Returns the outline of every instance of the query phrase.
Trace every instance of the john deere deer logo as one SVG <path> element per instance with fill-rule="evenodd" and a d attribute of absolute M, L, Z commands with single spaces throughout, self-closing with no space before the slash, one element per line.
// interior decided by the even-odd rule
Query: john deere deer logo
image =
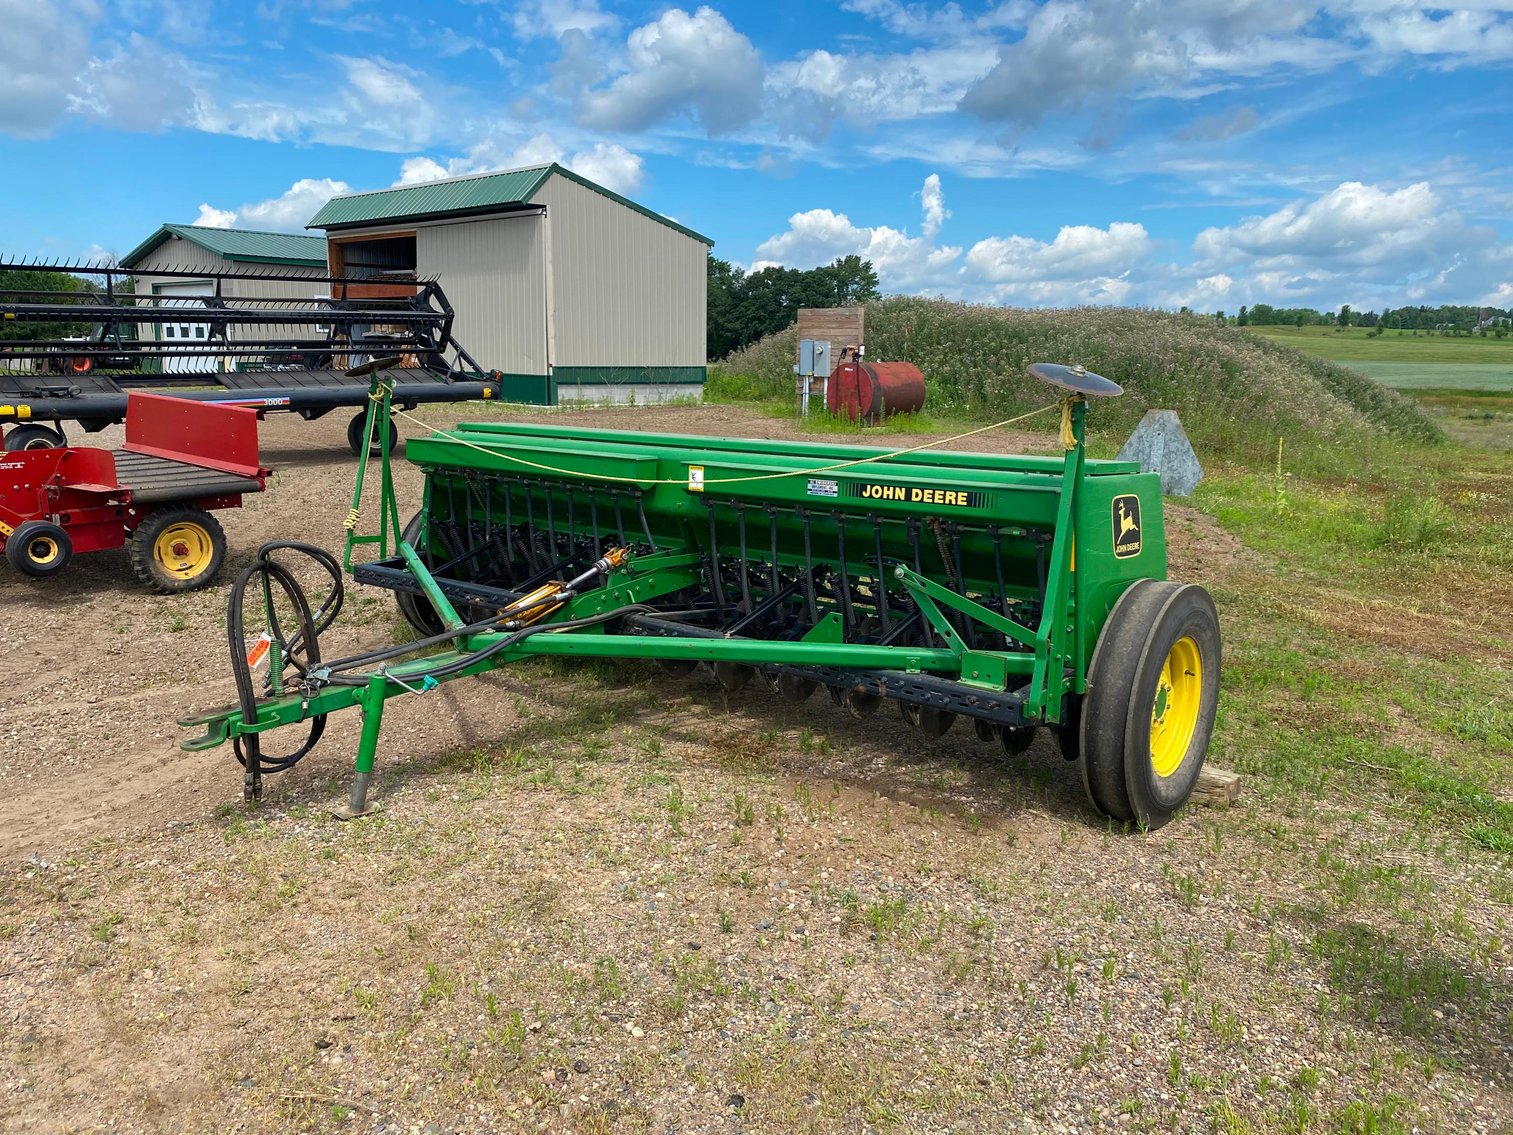
<path fill-rule="evenodd" d="M 1129 558 L 1139 554 L 1142 546 L 1140 523 L 1140 502 L 1135 494 L 1124 494 L 1113 499 L 1113 545 L 1116 558 Z"/>

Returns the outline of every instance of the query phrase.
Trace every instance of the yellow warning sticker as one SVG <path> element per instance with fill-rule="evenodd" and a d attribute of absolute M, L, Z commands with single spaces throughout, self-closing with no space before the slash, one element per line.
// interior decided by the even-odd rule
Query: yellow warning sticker
<path fill-rule="evenodd" d="M 704 473 L 705 475 L 704 467 L 700 466 L 690 466 L 688 474 L 688 490 L 692 492 L 700 492 L 704 491 L 705 484 Z"/>

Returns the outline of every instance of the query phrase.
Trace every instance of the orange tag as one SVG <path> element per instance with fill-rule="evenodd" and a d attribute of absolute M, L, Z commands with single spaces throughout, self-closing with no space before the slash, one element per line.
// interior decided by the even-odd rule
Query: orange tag
<path fill-rule="evenodd" d="M 271 645 L 271 636 L 264 631 L 253 643 L 247 653 L 246 658 L 249 668 L 256 670 L 267 658 Z"/>

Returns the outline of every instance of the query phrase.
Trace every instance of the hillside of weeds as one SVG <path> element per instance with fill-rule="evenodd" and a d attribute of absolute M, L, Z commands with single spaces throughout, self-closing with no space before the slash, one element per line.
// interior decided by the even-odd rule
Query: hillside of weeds
<path fill-rule="evenodd" d="M 1097 428 L 1107 436 L 1126 435 L 1149 408 L 1174 409 L 1201 454 L 1253 466 L 1274 458 L 1278 439 L 1285 437 L 1291 460 L 1326 470 L 1382 442 L 1439 443 L 1441 431 L 1415 402 L 1350 370 L 1205 317 L 1136 309 L 1025 310 L 894 296 L 867 306 L 867 350 L 871 359 L 914 362 L 926 375 L 928 415 L 978 420 L 1010 417 L 1046 404 L 1049 391 L 1024 371 L 1034 361 L 1077 362 L 1124 385 L 1126 395 L 1097 406 Z M 707 395 L 712 400 L 790 401 L 798 332 L 791 328 L 731 355 L 711 375 Z"/>

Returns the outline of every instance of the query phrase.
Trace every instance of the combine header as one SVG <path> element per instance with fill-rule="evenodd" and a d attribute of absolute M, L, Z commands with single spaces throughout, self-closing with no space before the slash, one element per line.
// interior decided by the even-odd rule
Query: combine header
<path fill-rule="evenodd" d="M 365 430 L 369 380 L 361 367 L 382 356 L 400 362 L 391 380 L 393 405 L 408 408 L 424 403 L 500 398 L 500 375 L 484 371 L 453 337 L 454 312 L 436 281 L 416 281 L 374 288 L 371 281 L 268 269 L 253 271 L 123 268 L 0 262 L 0 317 L 13 334 L 0 343 L 0 424 L 8 428 L 3 448 L 11 451 L 64 446 L 63 422 L 76 421 L 89 433 L 125 419 L 129 390 L 139 390 L 195 401 L 247 406 L 267 412 L 291 412 L 311 421 L 339 407 L 359 408 L 348 429 L 348 443 L 356 448 Z M 10 282 L 36 272 L 73 273 L 99 281 L 95 291 L 14 290 Z M 392 425 L 387 436 L 370 435 L 374 445 L 398 440 Z"/>
<path fill-rule="evenodd" d="M 346 564 L 357 581 L 391 589 L 420 640 L 360 656 L 323 660 L 318 638 L 342 605 L 341 564 L 310 545 L 269 544 L 234 588 L 229 633 L 240 704 L 184 721 L 205 731 L 184 747 L 196 751 L 232 741 L 245 768 L 244 795 L 257 799 L 264 774 L 291 766 L 315 744 L 329 712 L 361 706 L 363 726 L 347 817 L 365 814 L 385 701 L 527 657 L 652 658 L 682 677 L 703 663 L 727 689 L 758 679 L 784 698 L 802 700 L 821 690 L 859 717 L 893 700 L 908 723 L 934 737 L 968 717 L 979 739 L 1018 754 L 1045 728 L 1081 769 L 1088 798 L 1107 817 L 1158 827 L 1187 799 L 1204 761 L 1218 694 L 1220 639 L 1215 607 L 1202 587 L 1168 582 L 1159 480 L 1131 463 L 1087 460 L 1083 443 L 1087 397 L 1122 393 L 1118 385 L 1078 368 L 1036 363 L 1031 373 L 1060 389 L 1061 428 L 1064 457 L 1033 457 L 938 451 L 932 444 L 894 452 L 843 445 L 765 442 L 502 423 L 472 424 L 408 441 L 407 458 L 425 470 L 424 505 L 403 525 L 384 455 L 378 533 L 356 535 L 362 469 L 349 523 Z M 294 550 L 316 557 L 333 580 L 325 599 L 312 604 L 286 560 Z M 304 744 L 280 757 L 261 751 L 268 730 L 308 721 Z M 244 626 L 244 604 L 260 591 L 267 609 L 282 608 L 290 625 Z M 382 420 L 393 392 L 377 377 L 368 422 Z M 248 643 L 274 656 L 257 689 Z M 353 565 L 353 550 L 371 542 L 379 558 Z"/>

